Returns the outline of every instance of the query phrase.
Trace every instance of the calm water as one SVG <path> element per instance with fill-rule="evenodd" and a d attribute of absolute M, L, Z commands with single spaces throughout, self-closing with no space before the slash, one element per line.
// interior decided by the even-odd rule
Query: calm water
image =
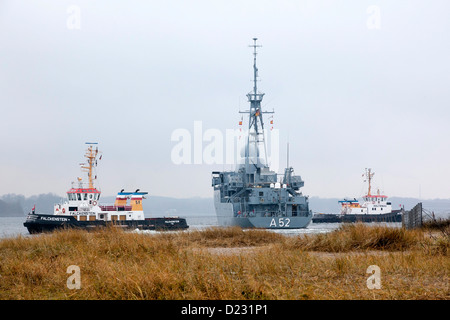
<path fill-rule="evenodd" d="M 27 230 L 23 225 L 25 221 L 26 217 L 22 217 L 0 217 L 0 238 L 9 237 L 13 237 L 19 235 L 27 235 L 29 234 Z"/>
<path fill-rule="evenodd" d="M 13 237 L 20 235 L 29 236 L 27 229 L 22 225 L 25 221 L 26 217 L 0 217 L 0 238 Z M 341 225 L 338 223 L 321 223 L 317 224 L 311 223 L 307 229 L 284 229 L 271 230 L 274 232 L 289 235 L 324 233 L 337 229 Z M 185 216 L 190 227 L 189 230 L 196 230 L 210 227 L 217 226 L 217 220 L 215 216 Z M 394 227 L 400 227 L 402 223 L 383 223 L 383 225 Z M 157 231 L 149 231 L 153 233 Z"/>

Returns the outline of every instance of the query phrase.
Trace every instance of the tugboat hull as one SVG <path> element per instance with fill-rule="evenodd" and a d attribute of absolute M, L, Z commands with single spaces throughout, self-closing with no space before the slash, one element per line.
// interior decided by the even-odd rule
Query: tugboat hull
<path fill-rule="evenodd" d="M 375 222 L 402 222 L 402 217 L 401 210 L 396 210 L 386 214 L 353 214 L 316 214 L 312 219 L 312 223 L 347 223 L 362 222 L 366 223 Z"/>
<path fill-rule="evenodd" d="M 28 231 L 32 234 L 44 232 L 51 232 L 58 229 L 66 229 L 71 228 L 86 229 L 90 230 L 101 227 L 112 226 L 127 229 L 156 230 L 179 230 L 189 228 L 184 218 L 170 217 L 147 218 L 144 220 L 132 220 L 104 221 L 100 220 L 94 221 L 79 221 L 72 216 L 37 214 L 29 214 L 24 224 Z"/>

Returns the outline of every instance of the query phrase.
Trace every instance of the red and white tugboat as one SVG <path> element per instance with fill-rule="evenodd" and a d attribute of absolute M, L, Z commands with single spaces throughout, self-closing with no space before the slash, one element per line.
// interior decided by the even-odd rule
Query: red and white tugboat
<path fill-rule="evenodd" d="M 84 186 L 81 178 L 78 178 L 78 186 L 70 189 L 67 193 L 67 200 L 62 203 L 55 204 L 53 214 L 39 214 L 35 213 L 35 207 L 28 215 L 24 225 L 30 233 L 36 233 L 64 228 L 85 228 L 90 229 L 110 225 L 117 227 L 147 230 L 169 230 L 186 229 L 188 226 L 184 218 L 176 217 L 167 217 L 145 218 L 142 205 L 142 201 L 148 193 L 146 192 L 139 192 L 139 188 L 134 192 L 125 192 L 122 189 L 117 195 L 114 205 L 103 205 L 99 204 L 101 192 L 94 185 L 93 181 L 97 178 L 93 176 L 93 170 L 97 165 L 98 148 L 93 149 L 93 143 L 87 143 L 89 146 L 85 155 L 87 159 L 87 164 L 82 164 L 81 168 L 88 173 L 89 186 Z"/>
<path fill-rule="evenodd" d="M 368 189 L 367 194 L 362 197 L 362 203 L 355 198 L 352 200 L 345 199 L 340 201 L 341 209 L 339 214 L 315 214 L 312 219 L 313 223 L 324 223 L 347 222 L 402 222 L 402 210 L 393 210 L 391 203 L 386 195 L 381 195 L 379 190 L 375 196 L 371 192 L 371 183 L 374 173 L 370 168 L 366 168 L 365 177 L 368 184 Z"/>

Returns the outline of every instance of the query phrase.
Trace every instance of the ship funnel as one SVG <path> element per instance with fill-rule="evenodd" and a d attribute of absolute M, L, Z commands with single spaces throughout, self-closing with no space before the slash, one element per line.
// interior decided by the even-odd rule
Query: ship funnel
<path fill-rule="evenodd" d="M 133 192 L 131 196 L 131 201 L 132 211 L 143 211 L 142 201 L 144 198 L 145 200 L 144 195 L 149 194 L 146 192 Z"/>
<path fill-rule="evenodd" d="M 123 192 L 123 188 L 117 195 L 116 198 L 114 205 L 117 206 L 126 206 L 127 204 L 127 200 L 132 193 L 130 192 Z"/>

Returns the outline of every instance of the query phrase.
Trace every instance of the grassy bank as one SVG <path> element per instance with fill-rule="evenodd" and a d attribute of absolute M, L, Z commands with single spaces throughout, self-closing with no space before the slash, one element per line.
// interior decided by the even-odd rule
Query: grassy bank
<path fill-rule="evenodd" d="M 215 228 L 199 231 L 153 234 L 126 233 L 118 230 L 105 230 L 97 232 L 87 232 L 79 230 L 69 230 L 35 236 L 0 240 L 0 299 L 449 299 L 449 277 L 450 265 L 448 236 L 443 233 L 432 233 L 427 230 L 409 231 L 401 229 L 358 225 L 346 225 L 338 230 L 327 234 L 289 237 L 263 230 L 242 230 L 238 228 Z M 381 271 L 381 289 L 368 289 L 367 280 L 370 275 L 365 272 L 370 265 L 377 265 Z M 81 288 L 69 290 L 66 285 L 68 277 L 67 268 L 73 264 L 80 268 Z"/>

